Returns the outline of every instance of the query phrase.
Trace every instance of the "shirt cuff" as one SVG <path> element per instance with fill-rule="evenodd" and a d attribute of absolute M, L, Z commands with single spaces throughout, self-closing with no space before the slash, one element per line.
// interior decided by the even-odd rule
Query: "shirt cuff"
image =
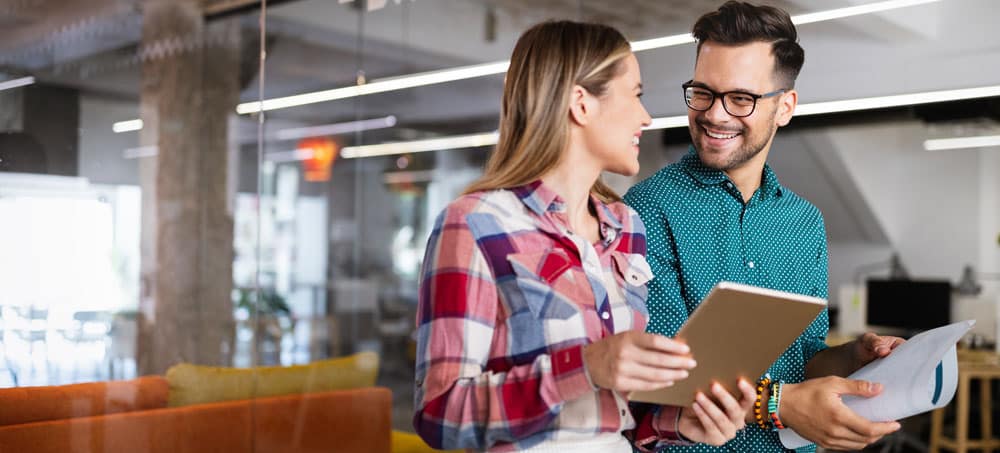
<path fill-rule="evenodd" d="M 664 446 L 687 446 L 696 444 L 687 439 L 679 432 L 678 425 L 682 407 L 670 406 L 656 406 L 651 410 L 644 410 L 645 405 L 640 403 L 633 403 L 633 414 L 638 418 L 636 427 L 631 438 L 635 450 L 645 453 L 653 452 Z"/>
<path fill-rule="evenodd" d="M 662 406 L 654 415 L 652 426 L 661 444 L 676 445 L 693 445 L 694 443 L 684 437 L 679 430 L 679 423 L 682 407 L 676 406 Z"/>
<path fill-rule="evenodd" d="M 584 364 L 582 352 L 583 345 L 578 345 L 559 350 L 551 354 L 551 367 L 557 390 L 564 401 L 569 401 L 598 390 L 593 384 Z"/>

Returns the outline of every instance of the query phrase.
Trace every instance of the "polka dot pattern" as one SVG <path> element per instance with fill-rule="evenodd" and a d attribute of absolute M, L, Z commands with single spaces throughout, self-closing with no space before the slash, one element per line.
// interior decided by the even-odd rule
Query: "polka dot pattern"
<path fill-rule="evenodd" d="M 827 298 L 827 256 L 826 235 L 822 215 L 815 206 L 781 185 L 770 168 L 765 166 L 761 186 L 745 204 L 739 191 L 723 172 L 703 166 L 693 149 L 678 162 L 664 168 L 628 191 L 624 200 L 638 212 L 647 229 L 648 260 L 655 277 L 649 284 L 648 306 L 650 315 L 647 331 L 673 336 L 712 288 L 720 281 L 730 281 L 823 298 Z M 786 382 L 801 382 L 804 378 L 804 365 L 811 357 L 824 348 L 828 325 L 828 315 L 825 310 L 769 369 L 772 378 Z M 776 432 L 749 426 L 721 449 L 705 445 L 665 448 L 671 452 L 784 452 Z M 815 446 L 798 449 L 804 452 L 815 451 Z"/>

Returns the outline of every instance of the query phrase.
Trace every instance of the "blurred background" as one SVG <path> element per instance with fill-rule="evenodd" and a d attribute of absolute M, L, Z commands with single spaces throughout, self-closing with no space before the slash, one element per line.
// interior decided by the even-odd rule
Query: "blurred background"
<path fill-rule="evenodd" d="M 161 374 L 180 362 L 236 370 L 316 364 L 366 351 L 377 356 L 377 385 L 391 389 L 391 426 L 411 432 L 416 282 L 426 239 L 438 212 L 479 174 L 494 142 L 506 61 L 520 32 L 540 21 L 553 18 L 596 21 L 616 26 L 634 43 L 644 79 L 644 104 L 656 121 L 642 138 L 638 177 L 607 177 L 620 192 L 686 153 L 689 140 L 680 85 L 692 75 L 696 48 L 687 35 L 696 18 L 722 2 L 665 0 L 366 0 L 88 0 L 0 0 L 0 388 L 107 382 Z M 800 103 L 796 118 L 777 135 L 770 160 L 782 183 L 816 204 L 825 215 L 830 244 L 830 305 L 833 336 L 846 337 L 870 329 L 906 335 L 962 319 L 978 320 L 963 346 L 986 350 L 996 348 L 1000 307 L 1000 41 L 994 29 L 1000 17 L 996 0 L 775 0 L 796 19 L 807 60 L 797 83 Z M 924 422 L 913 428 L 913 438 L 885 443 L 886 449 L 923 449 L 930 429 Z M 978 404 L 992 404 L 987 391 Z"/>

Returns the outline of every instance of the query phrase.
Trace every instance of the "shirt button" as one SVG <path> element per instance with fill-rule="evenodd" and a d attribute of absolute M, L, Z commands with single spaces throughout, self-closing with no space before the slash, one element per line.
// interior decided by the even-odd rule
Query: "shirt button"
<path fill-rule="evenodd" d="M 755 268 L 755 263 L 753 261 L 749 261 L 747 264 L 748 267 L 752 269 Z"/>
<path fill-rule="evenodd" d="M 730 182 L 728 182 L 724 185 L 728 188 L 732 188 L 733 186 L 734 185 Z"/>
<path fill-rule="evenodd" d="M 609 319 L 610 317 L 610 313 L 606 311 L 605 311 L 601 313 L 601 318 L 605 320 Z"/>
<path fill-rule="evenodd" d="M 626 411 L 625 409 L 621 409 L 621 416 L 624 417 L 626 416 Z"/>

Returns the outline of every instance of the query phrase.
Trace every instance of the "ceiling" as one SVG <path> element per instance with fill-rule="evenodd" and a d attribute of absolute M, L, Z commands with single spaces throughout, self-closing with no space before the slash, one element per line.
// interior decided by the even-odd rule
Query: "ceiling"
<path fill-rule="evenodd" d="M 520 31 L 546 18 L 583 18 L 616 25 L 632 40 L 684 33 L 699 15 L 717 5 L 717 1 L 633 0 L 610 3 L 596 0 L 476 0 L 391 0 L 372 12 L 333 0 L 271 1 L 266 22 L 269 38 L 266 94 L 278 96 L 352 85 L 361 71 L 370 79 L 462 65 L 506 59 Z M 993 0 L 944 0 L 937 3 L 798 27 L 808 58 L 799 83 L 803 102 L 932 89 L 960 88 L 995 83 L 1000 52 L 1000 39 L 989 30 L 999 17 Z M 126 99 L 137 99 L 140 61 L 161 54 L 139 45 L 142 21 L 138 0 L 6 0 L 0 10 L 4 38 L 0 44 L 0 70 L 10 75 L 29 74 L 47 82 Z M 471 118 L 495 118 L 502 78 L 495 76 L 367 97 L 360 102 L 348 100 L 290 109 L 275 116 L 311 122 L 354 116 L 359 105 L 372 114 L 395 114 L 403 123 L 424 124 Z M 639 53 L 647 87 L 647 106 L 654 115 L 682 112 L 675 87 L 691 71 L 693 44 Z M 769 2 L 796 14 L 863 3 L 855 0 L 786 0 Z M 256 33 L 258 9 L 220 20 L 241 20 L 249 36 Z M 258 90 L 252 83 L 243 94 L 243 100 L 253 100 Z M 248 2 L 214 0 L 215 9 L 221 4 Z"/>
<path fill-rule="evenodd" d="M 646 0 L 467 0 L 368 0 L 368 8 L 350 0 L 269 0 L 266 17 L 267 40 L 266 97 L 273 97 L 354 85 L 360 73 L 369 80 L 507 59 L 518 35 L 530 25 L 549 18 L 585 19 L 615 25 L 633 40 L 686 33 L 699 15 L 714 8 L 722 1 Z M 1000 84 L 1000 36 L 993 31 L 1000 18 L 995 0 L 943 0 L 928 4 L 879 13 L 799 26 L 800 40 L 808 55 L 797 85 L 802 103 Z M 141 61 L 186 50 L 168 43 L 140 43 L 142 28 L 141 2 L 151 0 L 0 0 L 0 80 L 32 74 L 42 83 L 77 88 L 97 105 L 114 106 L 116 120 L 130 110 L 137 118 Z M 397 128 L 361 136 L 363 142 L 413 138 L 425 134 L 453 134 L 489 131 L 496 127 L 503 77 L 497 75 L 273 111 L 267 120 L 277 127 L 328 123 L 393 114 L 398 120 Z M 884 242 L 885 236 L 839 162 L 830 159 L 836 145 L 815 137 L 792 144 L 809 150 L 807 154 L 791 155 L 776 163 L 793 183 L 797 175 L 817 175 L 816 166 L 826 175 L 822 185 L 802 176 L 800 186 L 816 186 L 809 195 L 827 211 L 856 221 L 841 228 L 833 224 L 832 233 L 850 240 Z M 690 77 L 695 46 L 687 44 L 638 53 L 645 87 L 644 102 L 653 117 L 684 114 L 678 86 Z M 244 30 L 245 65 L 255 66 L 260 11 L 254 0 L 204 0 L 204 11 L 210 21 L 239 21 Z M 787 9 L 792 15 L 870 3 L 876 0 L 775 0 L 766 2 Z M 240 100 L 256 100 L 259 76 L 253 69 Z M 254 136 L 255 122 L 244 116 L 239 133 Z"/>

